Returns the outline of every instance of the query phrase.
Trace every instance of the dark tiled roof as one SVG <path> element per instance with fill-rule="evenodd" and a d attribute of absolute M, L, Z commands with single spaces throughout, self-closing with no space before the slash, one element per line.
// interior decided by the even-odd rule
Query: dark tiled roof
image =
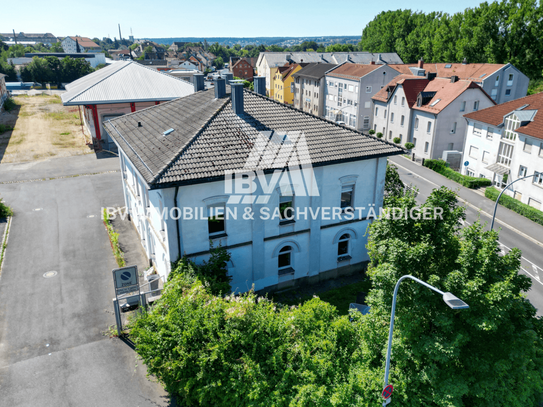
<path fill-rule="evenodd" d="M 314 79 L 321 79 L 325 73 L 336 66 L 335 64 L 319 63 L 310 63 L 309 65 L 303 68 L 299 71 L 293 74 L 293 76 L 298 77 L 308 77 Z"/>
<path fill-rule="evenodd" d="M 355 131 L 245 90 L 244 95 L 245 114 L 238 116 L 232 111 L 230 98 L 215 99 L 213 91 L 204 91 L 111 120 L 105 124 L 106 129 L 152 187 L 162 187 L 223 179 L 225 170 L 239 170 L 245 167 L 254 145 L 264 139 L 261 132 L 266 131 L 287 132 L 300 131 L 304 133 L 312 165 L 318 166 L 399 154 L 403 153 L 402 149 L 385 141 Z M 254 167 L 265 170 L 284 167 L 284 163 L 279 167 L 259 161 Z M 175 130 L 166 136 L 162 133 L 171 128 Z M 275 142 L 266 138 L 265 144 Z M 138 122 L 142 122 L 142 127 L 138 127 Z"/>
<path fill-rule="evenodd" d="M 517 110 L 536 110 L 535 116 L 533 116 L 532 120 L 514 130 L 520 133 L 541 139 L 543 139 L 543 93 L 531 95 L 511 101 L 500 104 L 484 109 L 464 115 L 466 118 L 478 121 L 497 127 L 503 123 L 504 117 Z"/>

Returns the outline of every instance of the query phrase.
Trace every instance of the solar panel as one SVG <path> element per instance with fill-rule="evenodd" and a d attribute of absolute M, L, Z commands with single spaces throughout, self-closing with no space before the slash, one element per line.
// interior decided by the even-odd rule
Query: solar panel
<path fill-rule="evenodd" d="M 445 68 L 451 68 L 452 66 L 452 64 L 447 64 L 446 63 Z"/>

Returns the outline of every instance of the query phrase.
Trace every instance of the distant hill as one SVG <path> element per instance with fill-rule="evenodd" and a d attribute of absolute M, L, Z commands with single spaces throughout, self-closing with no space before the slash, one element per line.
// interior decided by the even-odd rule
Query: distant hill
<path fill-rule="evenodd" d="M 170 45 L 174 42 L 202 42 L 206 40 L 208 44 L 218 43 L 225 46 L 227 45 L 232 46 L 238 44 L 243 47 L 250 44 L 257 45 L 266 45 L 291 46 L 300 44 L 305 41 L 313 41 L 327 45 L 336 43 L 345 44 L 345 43 L 356 44 L 360 41 L 360 36 L 322 36 L 318 37 L 208 37 L 187 37 L 165 38 L 141 38 L 143 39 L 153 41 L 160 44 L 166 44 Z"/>

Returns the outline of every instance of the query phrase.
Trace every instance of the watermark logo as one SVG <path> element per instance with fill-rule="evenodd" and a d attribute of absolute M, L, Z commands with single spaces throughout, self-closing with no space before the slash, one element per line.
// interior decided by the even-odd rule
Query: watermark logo
<path fill-rule="evenodd" d="M 248 158 L 242 170 L 236 171 L 225 171 L 225 194 L 230 195 L 227 204 L 267 204 L 275 189 L 280 188 L 281 196 L 319 196 L 319 192 L 305 136 L 302 132 L 290 132 L 282 133 L 274 131 L 260 132 L 252 148 Z M 265 170 L 274 168 L 273 172 L 265 174 Z"/>

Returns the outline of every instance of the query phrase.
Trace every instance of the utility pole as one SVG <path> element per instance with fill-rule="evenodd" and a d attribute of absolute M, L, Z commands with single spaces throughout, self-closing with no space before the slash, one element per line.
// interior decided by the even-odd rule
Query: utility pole
<path fill-rule="evenodd" d="M 119 32 L 119 36 L 121 44 L 122 42 L 122 38 L 120 24 L 118 24 Z"/>
<path fill-rule="evenodd" d="M 15 45 L 17 45 L 16 35 L 14 30 L 13 28 L 13 32 Z"/>

